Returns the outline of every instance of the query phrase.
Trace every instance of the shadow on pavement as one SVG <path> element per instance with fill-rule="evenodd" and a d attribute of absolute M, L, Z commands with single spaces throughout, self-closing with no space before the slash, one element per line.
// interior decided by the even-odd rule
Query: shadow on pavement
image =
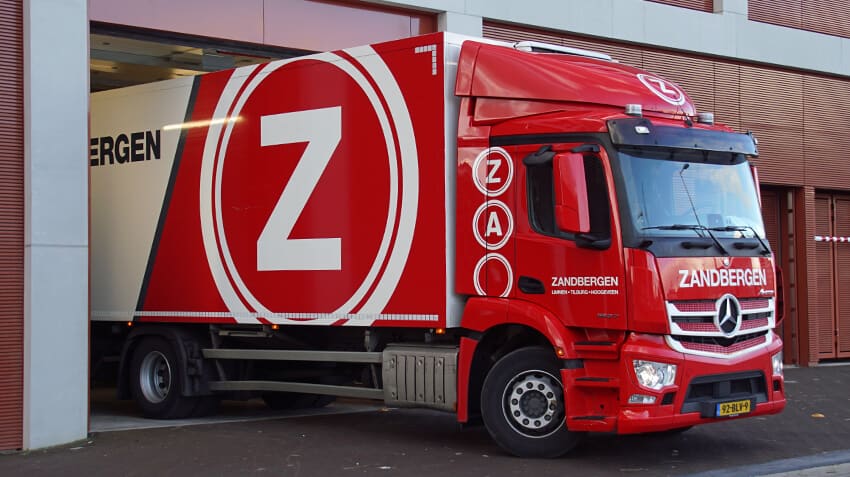
<path fill-rule="evenodd" d="M 164 423 L 165 427 L 116 432 L 98 432 L 85 442 L 54 449 L 9 455 L 0 458 L 0 475 L 211 475 L 352 475 L 455 476 L 572 475 L 598 476 L 629 475 L 681 475 L 722 470 L 728 475 L 759 475 L 793 469 L 782 463 L 796 457 L 810 458 L 802 464 L 818 468 L 819 457 L 841 456 L 833 451 L 850 450 L 850 366 L 786 370 L 788 406 L 781 415 L 728 421 L 696 427 L 685 433 L 628 436 L 592 435 L 566 457 L 552 460 L 521 459 L 508 456 L 491 441 L 484 427 L 460 428 L 452 414 L 423 410 L 388 409 L 378 406 L 347 413 L 326 414 L 336 406 L 350 403 L 335 404 L 318 414 L 306 416 L 264 414 L 258 403 L 241 403 L 210 422 Z M 114 413 L 129 417 L 118 404 L 101 407 L 93 405 L 92 422 L 102 418 L 105 423 L 117 418 Z M 244 421 L 247 414 L 261 420 Z"/>

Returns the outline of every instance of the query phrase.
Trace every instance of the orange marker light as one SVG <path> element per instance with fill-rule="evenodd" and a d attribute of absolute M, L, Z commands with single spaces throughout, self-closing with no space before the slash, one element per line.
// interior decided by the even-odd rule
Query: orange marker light
<path fill-rule="evenodd" d="M 446 331 L 444 328 L 437 328 L 435 331 L 436 334 L 439 335 L 444 335 Z"/>
<path fill-rule="evenodd" d="M 560 347 L 556 347 L 556 353 L 559 358 L 563 358 L 566 354 L 564 350 Z"/>
<path fill-rule="evenodd" d="M 129 321 L 126 323 L 128 327 L 129 327 L 133 326 L 133 322 L 131 321 Z"/>
<path fill-rule="evenodd" d="M 274 324 L 271 326 L 272 330 L 277 330 L 279 329 L 279 325 L 275 324 Z"/>

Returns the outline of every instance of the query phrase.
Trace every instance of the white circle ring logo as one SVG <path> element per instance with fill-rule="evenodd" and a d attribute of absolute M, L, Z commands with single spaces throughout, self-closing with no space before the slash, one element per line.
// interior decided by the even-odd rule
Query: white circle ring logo
<path fill-rule="evenodd" d="M 637 74 L 637 78 L 642 82 L 644 86 L 652 92 L 658 97 L 668 103 L 675 106 L 680 106 L 684 104 L 686 98 L 684 92 L 671 82 L 658 77 L 641 73 Z"/>
<path fill-rule="evenodd" d="M 358 65 L 332 53 L 323 53 L 307 57 L 276 61 L 264 66 L 254 75 L 255 66 L 243 69 L 240 74 L 231 76 L 220 97 L 205 142 L 201 167 L 200 190 L 200 217 L 205 252 L 214 280 L 224 302 L 238 322 L 257 322 L 256 315 L 273 315 L 254 295 L 241 278 L 230 254 L 222 222 L 221 199 L 222 174 L 228 143 L 237 117 L 254 90 L 274 71 L 287 64 L 305 60 L 324 62 L 341 70 L 357 83 L 370 102 L 381 126 L 389 160 L 390 190 L 388 216 L 381 242 L 374 261 L 362 282 L 350 298 L 332 314 L 337 315 L 350 313 L 379 314 L 389 300 L 399 281 L 410 251 L 417 215 L 419 190 L 418 171 L 418 156 L 412 122 L 399 87 L 389 69 L 378 54 L 368 46 L 345 50 Z M 337 316 L 311 321 L 315 323 L 336 321 Z M 362 71 L 369 73 L 368 79 Z M 401 189 L 401 200 L 397 199 Z"/>
<path fill-rule="evenodd" d="M 481 193 L 485 195 L 498 196 L 505 192 L 512 182 L 513 176 L 513 166 L 512 159 L 508 152 L 500 147 L 491 147 L 480 152 L 474 161 L 472 166 L 473 176 L 473 180 L 476 187 Z M 482 165 L 483 161 L 492 155 L 496 155 L 501 157 L 500 163 L 505 163 L 507 170 L 507 175 L 503 183 L 497 189 L 493 190 L 489 190 L 487 181 L 489 178 L 485 167 L 484 174 L 484 182 L 482 182 L 482 178 L 479 173 L 479 169 Z"/>
<path fill-rule="evenodd" d="M 497 253 L 489 253 L 482 257 L 476 265 L 474 271 L 474 286 L 477 293 L 482 296 L 487 295 L 480 282 L 480 274 L 486 262 L 494 260 L 502 264 L 505 268 L 507 276 L 507 283 L 506 287 L 499 297 L 507 297 L 511 291 L 513 279 L 513 272 L 509 262 L 505 257 Z"/>
<path fill-rule="evenodd" d="M 512 235 L 514 226 L 511 212 L 507 205 L 503 202 L 498 200 L 489 200 L 481 205 L 475 212 L 473 222 L 473 234 L 477 242 L 486 249 L 493 250 L 497 250 L 501 248 L 505 245 Z M 495 207 L 502 210 L 506 217 L 507 225 L 507 229 L 503 234 L 502 238 L 496 243 L 491 244 L 481 235 L 478 224 L 482 214 L 490 207 Z"/>

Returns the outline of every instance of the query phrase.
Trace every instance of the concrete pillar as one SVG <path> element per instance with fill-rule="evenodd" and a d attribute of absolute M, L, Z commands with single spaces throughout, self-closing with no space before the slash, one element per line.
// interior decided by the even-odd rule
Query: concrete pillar
<path fill-rule="evenodd" d="M 714 0 L 714 13 L 743 15 L 746 19 L 748 15 L 748 0 Z"/>
<path fill-rule="evenodd" d="M 438 16 L 438 30 L 448 32 L 473 36 L 477 37 L 481 37 L 483 32 L 483 17 L 452 12 L 441 12 Z"/>
<path fill-rule="evenodd" d="M 24 175 L 25 197 L 24 356 L 24 413 L 23 448 L 32 449 L 62 444 L 87 437 L 88 418 L 88 172 L 87 168 L 89 75 L 88 64 L 88 25 L 87 0 L 24 0 Z"/>

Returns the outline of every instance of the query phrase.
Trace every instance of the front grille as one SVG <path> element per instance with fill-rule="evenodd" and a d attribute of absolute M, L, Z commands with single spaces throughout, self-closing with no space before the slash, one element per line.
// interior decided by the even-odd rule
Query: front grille
<path fill-rule="evenodd" d="M 770 306 L 770 301 L 766 298 L 750 298 L 748 299 L 740 299 L 739 302 L 743 310 L 749 310 L 767 308 Z"/>
<path fill-rule="evenodd" d="M 774 308 L 773 298 L 762 298 L 758 297 L 737 299 L 740 306 L 740 324 L 736 331 L 727 334 L 717 326 L 717 300 L 696 300 L 667 302 L 667 310 L 671 333 L 666 339 L 673 349 L 684 353 L 723 358 L 733 357 L 768 344 L 773 340 L 768 330 L 772 327 Z"/>
<path fill-rule="evenodd" d="M 672 303 L 679 312 L 694 313 L 700 312 L 713 313 L 715 312 L 715 300 L 700 300 L 698 301 L 681 301 Z"/>
<path fill-rule="evenodd" d="M 732 338 L 707 337 L 699 336 L 678 336 L 673 339 L 678 340 L 682 347 L 689 350 L 717 354 L 727 355 L 745 350 L 765 343 L 767 339 L 767 332 L 761 332 L 755 335 L 742 335 Z"/>
<path fill-rule="evenodd" d="M 730 400 L 753 398 L 756 404 L 767 402 L 766 381 L 764 374 L 758 370 L 749 372 L 696 377 L 689 383 L 681 411 L 682 413 L 701 412 L 712 409 L 715 403 Z"/>
<path fill-rule="evenodd" d="M 677 316 L 672 318 L 672 321 L 681 331 L 693 333 L 718 333 L 720 332 L 714 322 L 714 314 L 709 315 L 693 316 Z M 770 313 L 768 312 L 760 313 L 742 313 L 741 331 L 745 331 L 768 326 Z"/>
<path fill-rule="evenodd" d="M 743 331 L 764 327 L 768 326 L 769 322 L 769 318 L 765 316 L 766 317 L 749 317 L 742 322 L 741 329 Z"/>
<path fill-rule="evenodd" d="M 716 304 L 715 300 L 692 300 L 688 301 L 677 301 L 672 303 L 678 311 L 689 313 L 697 312 L 712 313 L 716 312 Z M 750 310 L 766 308 L 770 307 L 770 300 L 767 298 L 744 298 L 739 300 L 742 310 Z"/>
<path fill-rule="evenodd" d="M 681 330 L 689 332 L 708 333 L 715 333 L 719 330 L 712 320 L 707 322 L 703 321 L 696 322 L 680 320 L 674 320 Z"/>

